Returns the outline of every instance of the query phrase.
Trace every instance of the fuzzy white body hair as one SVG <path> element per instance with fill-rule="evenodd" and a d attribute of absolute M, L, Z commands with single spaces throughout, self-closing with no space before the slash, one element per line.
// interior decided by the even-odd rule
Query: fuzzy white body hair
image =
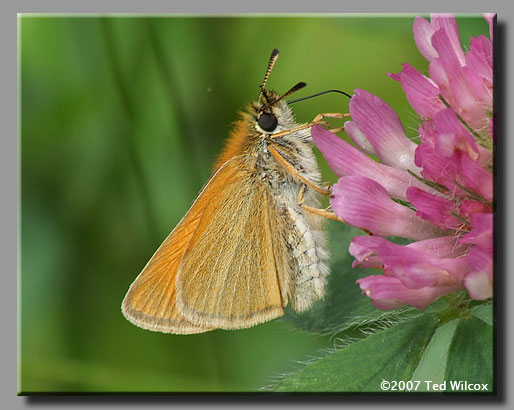
<path fill-rule="evenodd" d="M 302 129 L 277 138 L 264 134 L 257 153 L 258 157 L 256 165 L 260 169 L 262 178 L 267 180 L 275 206 L 279 210 L 281 230 L 290 259 L 289 270 L 286 274 L 288 281 L 288 300 L 296 311 L 301 312 L 310 308 L 313 302 L 323 297 L 325 289 L 326 276 L 330 273 L 325 262 L 329 257 L 325 235 L 322 229 L 323 218 L 304 209 L 298 204 L 299 192 L 304 189 L 302 204 L 317 208 L 320 206 L 317 193 L 288 171 L 269 153 L 270 138 L 285 160 L 305 179 L 317 185 L 322 181 L 312 149 L 312 140 L 309 129 Z M 273 112 L 277 117 L 279 125 L 275 133 L 300 127 L 293 119 L 291 111 L 284 101 L 273 108 Z"/>

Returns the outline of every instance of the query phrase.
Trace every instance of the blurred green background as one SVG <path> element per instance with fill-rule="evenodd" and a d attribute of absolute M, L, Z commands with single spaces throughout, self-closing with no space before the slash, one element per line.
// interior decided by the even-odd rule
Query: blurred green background
<path fill-rule="evenodd" d="M 131 325 L 119 312 L 124 293 L 161 242 L 181 218 L 210 173 L 211 167 L 239 110 L 256 97 L 272 48 L 278 47 L 282 53 L 267 86 L 283 93 L 299 80 L 309 83 L 295 98 L 335 87 L 348 92 L 362 87 L 388 101 L 399 114 L 409 136 L 415 137 L 417 120 L 398 83 L 388 78 L 386 72 L 399 72 L 404 61 L 426 73 L 427 63 L 416 50 L 412 35 L 413 16 L 255 17 L 88 17 L 27 15 L 19 17 L 20 65 L 21 186 L 20 349 L 19 392 L 254 391 L 270 383 L 274 376 L 295 369 L 295 360 L 304 360 L 334 343 L 333 339 L 299 330 L 283 318 L 247 330 L 211 332 L 199 335 L 178 336 L 149 332 Z M 348 100 L 339 94 L 330 94 L 293 105 L 299 122 L 308 122 L 319 112 L 347 112 Z M 469 44 L 469 35 L 488 34 L 487 23 L 479 18 L 458 18 L 463 43 Z M 325 180 L 336 181 L 321 156 L 317 153 Z"/>

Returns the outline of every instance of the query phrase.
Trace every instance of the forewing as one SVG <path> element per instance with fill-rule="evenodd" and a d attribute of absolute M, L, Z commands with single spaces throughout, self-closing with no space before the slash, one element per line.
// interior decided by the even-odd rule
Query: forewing
<path fill-rule="evenodd" d="M 246 328 L 282 315 L 286 303 L 280 289 L 286 282 L 281 278 L 282 272 L 278 272 L 273 242 L 278 236 L 273 234 L 275 228 L 273 217 L 276 212 L 267 183 L 261 179 L 260 175 L 251 173 L 251 167 L 242 163 L 239 171 L 232 180 L 226 182 L 224 187 L 211 197 L 202 214 L 201 219 L 182 258 L 177 279 L 177 303 L 180 313 L 197 326 L 229 329 Z"/>
<path fill-rule="evenodd" d="M 144 329 L 169 333 L 183 334 L 200 333 L 211 330 L 212 326 L 199 326 L 192 323 L 183 317 L 177 309 L 176 300 L 176 281 L 178 269 L 182 258 L 201 220 L 205 221 L 204 215 L 211 198 L 220 194 L 224 187 L 239 176 L 239 159 L 235 157 L 224 164 L 211 178 L 206 184 L 183 219 L 164 241 L 131 286 L 122 303 L 122 311 L 125 317 L 134 324 Z"/>

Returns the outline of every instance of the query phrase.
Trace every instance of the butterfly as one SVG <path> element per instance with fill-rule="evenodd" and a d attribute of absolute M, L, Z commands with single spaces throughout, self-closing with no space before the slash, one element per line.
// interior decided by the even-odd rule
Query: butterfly
<path fill-rule="evenodd" d="M 266 83 L 279 54 L 278 49 L 273 49 L 257 101 L 249 104 L 232 131 L 214 167 L 213 174 L 201 190 L 186 214 L 160 246 L 131 286 L 122 303 L 122 314 L 136 326 L 154 331 L 178 334 L 194 334 L 216 329 L 243 329 L 283 316 L 285 307 L 289 304 L 298 312 L 303 312 L 324 295 L 326 279 L 329 273 L 327 243 L 322 227 L 323 217 L 335 217 L 327 211 L 319 210 L 319 194 L 330 195 L 329 190 L 319 187 L 321 179 L 313 151 L 310 127 L 322 117 L 308 124 L 298 125 L 285 98 L 307 85 L 301 81 L 283 95 L 266 89 Z"/>

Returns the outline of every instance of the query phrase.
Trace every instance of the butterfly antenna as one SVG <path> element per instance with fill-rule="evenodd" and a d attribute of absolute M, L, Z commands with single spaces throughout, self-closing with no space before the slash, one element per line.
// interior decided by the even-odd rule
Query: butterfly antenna
<path fill-rule="evenodd" d="M 334 90 L 329 90 L 321 92 L 305 97 L 300 98 L 295 100 L 289 101 L 288 100 L 287 104 L 290 104 L 308 99 L 322 95 L 333 92 L 342 94 L 346 96 L 351 99 L 352 97 L 351 95 L 345 92 L 338 90 L 332 89 Z"/>
<path fill-rule="evenodd" d="M 303 88 L 307 85 L 305 82 L 299 82 L 288 91 L 281 96 L 276 99 L 271 101 L 269 99 L 262 111 L 266 111 L 270 106 L 274 105 L 283 99 L 287 97 L 297 91 Z"/>
<path fill-rule="evenodd" d="M 275 103 L 285 98 L 299 90 L 304 88 L 307 84 L 304 82 L 300 82 L 295 85 L 289 90 L 281 96 L 276 100 L 272 103 Z"/>
<path fill-rule="evenodd" d="M 278 58 L 279 54 L 279 51 L 276 47 L 272 52 L 269 61 L 264 79 L 260 86 L 260 94 L 264 95 L 267 100 L 267 95 L 265 89 L 266 84 L 270 74 Z"/>

